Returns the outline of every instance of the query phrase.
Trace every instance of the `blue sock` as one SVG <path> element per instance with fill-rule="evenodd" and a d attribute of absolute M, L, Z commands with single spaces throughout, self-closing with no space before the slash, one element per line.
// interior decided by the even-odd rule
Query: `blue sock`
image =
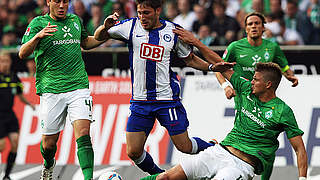
<path fill-rule="evenodd" d="M 201 151 L 202 151 L 207 148 L 211 146 L 215 146 L 213 145 L 215 144 L 209 143 L 197 137 L 193 137 L 190 139 L 192 142 L 192 150 L 191 154 L 195 154 L 200 152 Z"/>
<path fill-rule="evenodd" d="M 142 155 L 139 159 L 135 160 L 134 161 L 137 166 L 142 170 L 145 172 L 147 172 L 151 175 L 159 173 L 164 172 L 164 170 L 160 169 L 154 162 L 151 156 L 148 152 L 144 151 Z"/>

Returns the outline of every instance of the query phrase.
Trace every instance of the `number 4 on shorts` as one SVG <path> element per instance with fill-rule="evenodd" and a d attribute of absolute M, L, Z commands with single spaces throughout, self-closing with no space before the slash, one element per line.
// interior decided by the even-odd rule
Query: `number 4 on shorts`
<path fill-rule="evenodd" d="M 92 100 L 85 100 L 85 105 L 88 105 L 89 109 L 89 111 L 92 111 Z"/>

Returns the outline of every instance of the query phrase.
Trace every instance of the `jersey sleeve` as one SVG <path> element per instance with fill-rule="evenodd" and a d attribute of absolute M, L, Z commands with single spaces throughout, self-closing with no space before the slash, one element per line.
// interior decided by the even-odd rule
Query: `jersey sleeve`
<path fill-rule="evenodd" d="M 285 105 L 285 106 L 282 113 L 281 118 L 281 122 L 284 127 L 284 129 L 287 135 L 288 140 L 289 139 L 296 136 L 302 135 L 305 133 L 301 130 L 300 130 L 297 123 L 293 112 L 291 108 Z"/>
<path fill-rule="evenodd" d="M 109 34 L 111 38 L 125 41 L 129 40 L 130 36 L 130 32 L 133 25 L 133 19 L 134 18 L 130 19 L 123 20 L 119 22 L 112 27 L 108 30 L 108 34 Z"/>
<path fill-rule="evenodd" d="M 30 23 L 27 28 L 22 39 L 22 44 L 26 43 L 27 42 L 31 39 L 39 32 L 44 28 L 41 24 L 41 22 L 39 18 L 34 18 Z"/>
<path fill-rule="evenodd" d="M 242 92 L 246 92 L 251 91 L 251 84 L 249 80 L 241 76 L 236 72 L 235 71 L 231 77 L 230 81 L 233 87 L 236 91 L 236 92 L 241 94 Z"/>
<path fill-rule="evenodd" d="M 189 56 L 192 51 L 192 49 L 190 45 L 185 43 L 181 40 L 178 37 L 177 43 L 175 49 L 178 57 L 181 58 L 185 58 Z"/>
<path fill-rule="evenodd" d="M 236 60 L 235 60 L 233 51 L 234 47 L 234 43 L 231 43 L 226 49 L 224 52 L 223 56 L 222 57 L 223 60 L 227 62 L 236 62 Z"/>
<path fill-rule="evenodd" d="M 283 72 L 284 72 L 289 69 L 288 62 L 282 50 L 280 49 L 279 45 L 276 45 L 275 48 L 275 54 L 274 63 L 278 64 L 280 67 L 282 71 Z"/>

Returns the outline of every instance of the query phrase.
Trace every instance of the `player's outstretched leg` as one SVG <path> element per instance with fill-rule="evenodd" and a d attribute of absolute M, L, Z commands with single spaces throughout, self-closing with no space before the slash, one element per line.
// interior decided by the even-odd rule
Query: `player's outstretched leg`
<path fill-rule="evenodd" d="M 214 144 L 206 142 L 198 137 L 189 137 L 187 131 L 184 132 L 176 135 L 174 135 L 170 136 L 173 143 L 177 149 L 178 150 L 181 152 L 189 154 L 196 154 L 202 151 L 211 146 L 214 146 Z"/>
<path fill-rule="evenodd" d="M 211 146 L 214 146 L 215 144 L 209 142 L 209 143 L 205 141 L 198 137 L 194 137 L 190 138 L 190 139 L 192 143 L 192 150 L 191 154 L 196 154 L 200 152 L 201 151 L 202 151 Z"/>
<path fill-rule="evenodd" d="M 94 158 L 94 154 L 90 137 L 89 135 L 85 135 L 80 137 L 76 140 L 78 147 L 77 156 L 78 154 L 79 163 L 82 170 L 84 176 L 84 180 L 91 180 L 93 177 Z"/>
<path fill-rule="evenodd" d="M 139 168 L 145 172 L 147 172 L 152 175 L 155 174 L 160 173 L 165 171 L 163 170 L 156 165 L 153 160 L 151 156 L 148 152 L 144 151 L 140 157 L 138 159 L 134 160 L 134 162 Z"/>

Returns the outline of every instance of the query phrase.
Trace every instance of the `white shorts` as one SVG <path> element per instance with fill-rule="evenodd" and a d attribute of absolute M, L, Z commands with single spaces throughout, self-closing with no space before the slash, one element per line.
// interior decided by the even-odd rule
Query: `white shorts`
<path fill-rule="evenodd" d="M 41 121 L 42 134 L 47 135 L 55 134 L 63 130 L 65 125 L 67 114 L 72 125 L 75 120 L 83 119 L 87 119 L 92 121 L 92 96 L 90 96 L 90 89 L 79 89 L 69 92 L 56 94 L 50 93 L 45 93 L 40 96 L 40 112 L 39 117 Z"/>
<path fill-rule="evenodd" d="M 208 148 L 196 155 L 192 155 L 180 163 L 186 175 L 188 180 L 208 180 L 212 179 L 219 180 L 249 180 L 253 179 L 254 175 L 254 168 L 249 164 L 231 154 L 218 144 L 215 145 Z"/>

